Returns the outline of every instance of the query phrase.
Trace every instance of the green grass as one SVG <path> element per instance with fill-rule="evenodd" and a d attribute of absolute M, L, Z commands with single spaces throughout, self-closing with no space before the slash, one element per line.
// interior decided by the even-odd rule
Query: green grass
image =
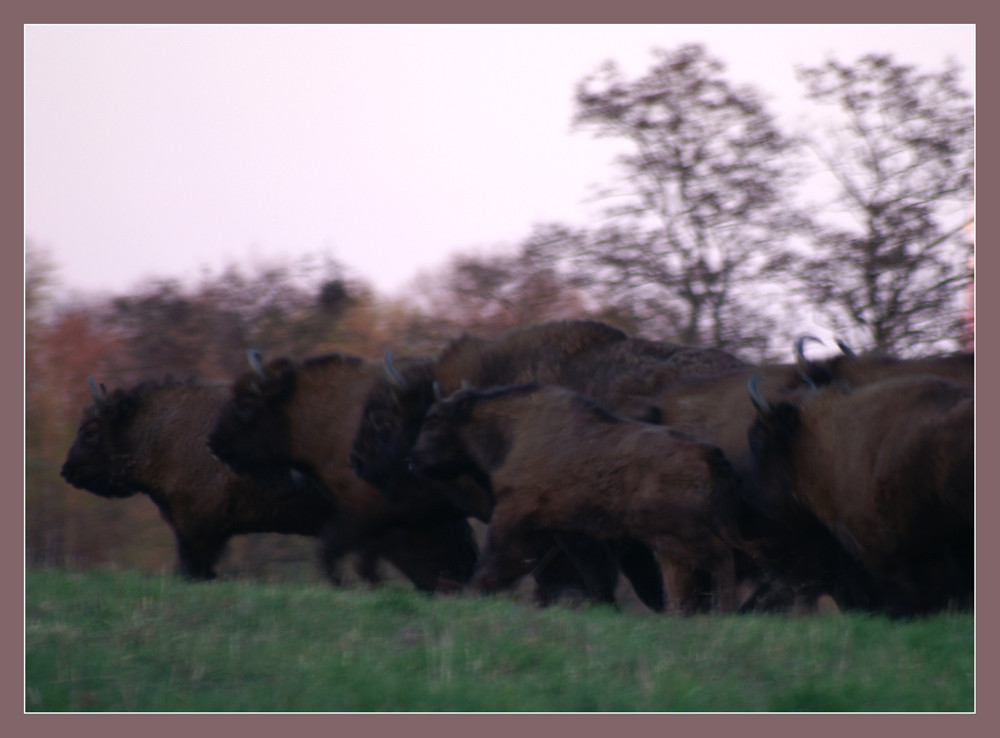
<path fill-rule="evenodd" d="M 26 711 L 218 712 L 267 711 L 365 712 L 370 711 L 674 712 L 757 711 L 973 711 L 974 632 L 972 614 L 950 614 L 902 622 L 863 616 L 675 616 L 615 611 L 607 607 L 538 609 L 505 597 L 427 597 L 393 582 L 377 590 L 337 590 L 325 585 L 281 585 L 234 581 L 195 583 L 128 572 L 28 570 L 26 582 Z"/>

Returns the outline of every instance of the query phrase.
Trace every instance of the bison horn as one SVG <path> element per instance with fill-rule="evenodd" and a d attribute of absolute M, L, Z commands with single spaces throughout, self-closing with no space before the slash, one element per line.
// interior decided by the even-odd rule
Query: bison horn
<path fill-rule="evenodd" d="M 748 388 L 751 400 L 754 406 L 760 415 L 766 417 L 771 414 L 771 408 L 769 404 L 761 395 L 758 386 L 761 376 L 758 374 L 752 377 L 748 384 Z"/>
<path fill-rule="evenodd" d="M 855 356 L 855 354 L 851 348 L 841 339 L 836 339 L 836 344 L 840 349 L 844 355 L 851 357 Z"/>
<path fill-rule="evenodd" d="M 88 382 L 91 393 L 97 405 L 102 406 L 107 402 L 107 388 L 102 383 L 99 387 L 95 379 L 92 375 L 88 377 Z"/>
<path fill-rule="evenodd" d="M 267 380 L 267 375 L 262 364 L 262 356 L 259 350 L 251 349 L 247 353 L 248 361 L 252 371 L 260 380 Z"/>
<path fill-rule="evenodd" d="M 441 385 L 439 381 L 435 380 L 432 385 L 435 401 L 441 401 L 444 397 L 443 391 Z"/>
<path fill-rule="evenodd" d="M 800 371 L 798 374 L 799 379 L 812 390 L 816 390 L 817 386 L 815 383 L 807 374 Z"/>
<path fill-rule="evenodd" d="M 392 385 L 399 389 L 406 389 L 406 383 L 393 365 L 392 360 L 391 352 L 388 348 L 383 355 L 383 367 L 388 379 Z"/>
<path fill-rule="evenodd" d="M 822 345 L 823 345 L 823 341 L 815 336 L 807 334 L 799 337 L 795 343 L 795 350 L 796 362 L 800 368 L 806 368 L 810 366 L 810 362 L 804 357 L 804 345 L 806 341 L 814 341 Z"/>

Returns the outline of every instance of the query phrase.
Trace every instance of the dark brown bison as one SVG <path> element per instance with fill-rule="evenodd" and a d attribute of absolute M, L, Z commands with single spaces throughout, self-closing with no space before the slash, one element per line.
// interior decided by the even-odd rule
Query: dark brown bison
<path fill-rule="evenodd" d="M 326 560 L 330 566 L 341 556 L 353 551 L 373 551 L 391 562 L 421 591 L 460 587 L 472 574 L 478 551 L 467 517 L 456 512 L 429 483 L 418 484 L 396 503 L 390 503 L 377 490 L 356 476 L 348 465 L 350 446 L 367 392 L 381 372 L 379 365 L 356 357 L 333 354 L 296 361 L 281 357 L 265 365 L 251 352 L 251 369 L 234 382 L 230 396 L 220 409 L 207 440 L 212 452 L 232 469 L 251 478 L 265 480 L 295 472 L 322 489 L 333 512 L 326 518 L 327 542 Z"/>
<path fill-rule="evenodd" d="M 352 464 L 356 472 L 392 499 L 399 483 L 409 484 L 405 460 L 419 430 L 423 415 L 435 399 L 434 384 L 446 395 L 466 386 L 483 388 L 533 382 L 563 386 L 590 397 L 615 411 L 689 377 L 707 376 L 746 367 L 745 363 L 725 352 L 633 338 L 618 329 L 596 321 L 570 320 L 539 324 L 512 330 L 495 340 L 464 335 L 447 346 L 435 360 L 418 361 L 396 371 L 387 355 L 386 375 L 375 384 L 366 400 L 363 417 L 353 444 Z"/>
<path fill-rule="evenodd" d="M 823 593 L 831 594 L 842 608 L 871 608 L 881 597 L 866 571 L 843 550 L 833 534 L 809 514 L 779 514 L 762 504 L 760 496 L 752 494 L 754 462 L 747 433 L 759 416 L 747 392 L 748 381 L 755 376 L 758 395 L 771 404 L 797 395 L 801 390 L 837 382 L 857 386 L 896 376 L 933 374 L 971 385 L 973 364 L 971 353 L 904 361 L 880 355 L 856 356 L 841 344 L 842 355 L 823 361 L 809 361 L 804 357 L 803 345 L 814 337 L 802 336 L 794 345 L 795 363 L 747 367 L 711 377 L 696 378 L 669 385 L 656 394 L 642 399 L 631 413 L 664 424 L 720 447 L 747 483 L 740 485 L 741 498 L 732 500 L 730 513 L 743 537 L 745 548 L 754 551 L 758 559 L 750 561 L 738 551 L 739 572 L 756 591 L 745 606 L 765 609 L 810 606 Z"/>
<path fill-rule="evenodd" d="M 736 469 L 746 473 L 753 465 L 747 441 L 747 432 L 757 417 L 757 412 L 747 393 L 748 382 L 754 377 L 758 377 L 759 391 L 771 401 L 803 387 L 804 381 L 796 366 L 789 364 L 748 366 L 715 376 L 690 378 L 670 385 L 659 392 L 644 398 L 630 409 L 637 417 L 665 425 L 719 446 Z"/>
<path fill-rule="evenodd" d="M 431 406 L 408 460 L 416 472 L 445 479 L 470 474 L 489 490 L 494 505 L 484 553 L 471 586 L 480 591 L 491 592 L 508 587 L 528 571 L 524 553 L 538 535 L 576 534 L 607 542 L 636 541 L 650 548 L 663 560 L 677 561 L 692 571 L 710 571 L 714 581 L 715 604 L 718 610 L 731 611 L 735 604 L 732 548 L 723 538 L 714 503 L 736 479 L 719 449 L 700 443 L 673 430 L 615 416 L 590 399 L 560 387 L 534 383 L 483 391 L 465 389 Z"/>
<path fill-rule="evenodd" d="M 735 552 L 743 609 L 782 609 L 811 607 L 823 593 L 834 590 L 835 572 L 820 566 L 818 562 L 827 560 L 827 549 L 836 545 L 828 533 L 809 521 L 799 527 L 786 529 L 787 519 L 777 520 L 760 507 L 757 496 L 745 493 L 752 480 L 753 460 L 746 435 L 757 417 L 757 412 L 747 393 L 748 382 L 757 375 L 761 393 L 773 402 L 807 384 L 794 363 L 740 367 L 715 376 L 690 378 L 670 385 L 626 408 L 630 416 L 662 424 L 719 448 L 745 483 L 728 488 L 730 497 L 720 504 L 732 533 L 737 534 L 742 544 Z M 688 601 L 696 599 L 700 590 L 703 610 L 709 605 L 705 582 L 691 581 Z M 846 605 L 845 596 L 838 591 L 840 604 Z M 824 552 L 811 554 L 818 546 Z"/>
<path fill-rule="evenodd" d="M 435 399 L 434 385 L 447 395 L 465 386 L 484 388 L 528 382 L 539 382 L 567 387 L 616 410 L 685 377 L 710 374 L 744 366 L 743 362 L 724 352 L 632 338 L 618 329 L 596 321 L 555 321 L 513 330 L 494 340 L 464 335 L 447 346 L 436 359 L 412 363 L 397 370 L 387 361 L 386 376 L 375 384 L 367 400 L 350 461 L 359 476 L 375 485 L 391 500 L 411 483 L 412 474 L 405 464 L 426 412 Z M 616 559 L 643 602 L 655 610 L 663 607 L 662 579 L 653 555 L 642 546 L 625 544 L 609 553 L 604 545 L 588 545 L 585 538 L 563 536 L 558 543 L 574 560 L 587 584 L 585 589 L 606 600 L 613 591 L 619 565 L 609 565 L 608 556 Z M 542 536 L 530 560 L 537 561 L 552 549 Z"/>
<path fill-rule="evenodd" d="M 176 381 L 150 382 L 109 393 L 90 379 L 95 403 L 86 409 L 75 440 L 62 467 L 62 476 L 72 485 L 104 497 L 121 498 L 144 492 L 156 505 L 176 536 L 181 574 L 206 580 L 215 577 L 214 567 L 231 535 L 266 532 L 320 536 L 333 511 L 332 501 L 304 478 L 296 481 L 288 474 L 273 477 L 259 485 L 232 472 L 210 454 L 205 441 L 218 413 L 229 398 L 228 386 Z"/>
<path fill-rule="evenodd" d="M 754 494 L 754 461 L 747 434 L 759 416 L 746 388 L 754 377 L 758 395 L 771 403 L 797 396 L 801 392 L 832 380 L 816 369 L 819 363 L 805 361 L 803 345 L 814 337 L 802 336 L 794 345 L 795 363 L 749 366 L 713 376 L 689 379 L 668 386 L 638 403 L 632 414 L 662 423 L 720 448 L 745 482 L 736 488 L 740 494 L 729 501 L 728 512 L 731 528 L 739 531 L 743 546 L 737 552 L 738 573 L 743 586 L 752 592 L 742 606 L 747 609 L 813 608 L 823 594 L 832 595 L 841 608 L 870 608 L 877 597 L 867 574 L 843 549 L 832 533 L 810 515 L 780 515 L 763 503 L 760 495 Z M 877 363 L 865 363 L 869 381 L 875 381 Z M 919 371 L 915 363 L 907 363 L 906 371 Z M 852 372 L 855 381 L 862 382 L 860 372 Z"/>
<path fill-rule="evenodd" d="M 758 482 L 753 488 L 763 504 L 775 516 L 796 522 L 808 516 L 827 529 L 870 577 L 877 597 L 873 606 L 899 616 L 932 611 L 953 602 L 970 603 L 973 585 L 974 402 L 972 388 L 929 376 L 898 377 L 849 389 L 844 383 L 802 392 L 800 397 L 771 404 L 750 390 L 760 415 L 749 433 Z"/>

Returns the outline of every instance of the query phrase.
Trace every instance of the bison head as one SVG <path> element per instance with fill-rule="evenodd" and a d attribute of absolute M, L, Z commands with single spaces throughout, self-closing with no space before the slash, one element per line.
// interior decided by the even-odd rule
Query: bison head
<path fill-rule="evenodd" d="M 801 426 L 801 416 L 794 402 L 782 401 L 772 405 L 763 398 L 758 389 L 759 374 L 751 379 L 748 386 L 751 400 L 757 411 L 757 418 L 748 430 L 748 442 L 754 465 L 752 488 L 757 506 L 769 519 L 788 522 L 799 517 L 802 508 L 795 501 L 791 475 L 795 451 L 795 441 Z"/>
<path fill-rule="evenodd" d="M 423 360 L 413 362 L 399 371 L 394 367 L 388 351 L 384 360 L 385 374 L 370 390 L 364 406 L 360 423 L 353 442 L 350 463 L 354 472 L 362 479 L 375 487 L 390 500 L 398 499 L 401 489 L 410 484 L 407 457 L 418 435 L 426 412 L 435 401 L 433 363 Z"/>
<path fill-rule="evenodd" d="M 475 390 L 461 390 L 449 398 L 437 401 L 426 413 L 418 435 L 407 458 L 407 468 L 416 473 L 437 479 L 451 479 L 474 471 L 472 462 L 460 436 L 461 426 L 470 418 Z"/>
<path fill-rule="evenodd" d="M 407 468 L 418 476 L 441 485 L 450 504 L 466 514 L 487 522 L 491 519 L 495 501 L 489 475 L 484 466 L 495 462 L 506 453 L 507 446 L 494 426 L 488 421 L 478 425 L 476 432 L 486 436 L 479 439 L 495 458 L 474 458 L 466 446 L 462 431 L 470 418 L 477 400 L 483 393 L 470 389 L 462 389 L 447 399 L 436 402 L 427 413 L 418 435 L 406 459 Z"/>
<path fill-rule="evenodd" d="M 89 380 L 95 403 L 86 409 L 77 434 L 61 470 L 62 477 L 73 486 L 109 498 L 124 498 L 141 491 L 141 487 L 130 478 L 133 460 L 128 448 L 127 429 L 136 412 L 136 399 L 120 389 L 110 394 L 102 383 L 99 387 L 92 376 Z"/>
<path fill-rule="evenodd" d="M 805 341 L 810 340 L 822 344 L 822 340 L 810 335 L 801 336 L 796 342 L 795 347 L 796 364 L 801 377 L 811 384 L 819 386 L 833 383 L 839 377 L 840 367 L 845 361 L 849 364 L 858 358 L 844 341 L 837 339 L 836 344 L 841 351 L 841 355 L 837 355 L 821 360 L 810 360 L 805 357 L 803 348 Z"/>
<path fill-rule="evenodd" d="M 296 371 L 294 364 L 288 359 L 276 359 L 264 367 L 257 352 L 251 351 L 249 355 L 251 369 L 234 382 L 231 398 L 222 409 L 208 440 L 208 444 L 213 454 L 236 472 L 259 478 L 268 478 L 276 472 L 286 473 L 292 465 L 289 447 L 288 420 L 285 407 L 295 391 Z"/>

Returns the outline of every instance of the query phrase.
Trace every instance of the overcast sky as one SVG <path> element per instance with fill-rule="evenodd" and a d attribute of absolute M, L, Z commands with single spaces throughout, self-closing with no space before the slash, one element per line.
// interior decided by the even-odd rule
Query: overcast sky
<path fill-rule="evenodd" d="M 216 273 L 229 264 L 328 254 L 387 297 L 399 293 L 420 271 L 441 268 L 451 253 L 516 244 L 540 221 L 586 225 L 600 209 L 591 200 L 593 187 L 613 181 L 615 144 L 571 130 L 574 86 L 606 60 L 613 58 L 630 78 L 645 73 L 653 61 L 649 51 L 698 41 L 726 64 L 729 81 L 753 84 L 768 97 L 772 111 L 791 123 L 805 106 L 793 67 L 819 65 L 829 55 L 848 64 L 867 52 L 886 52 L 928 71 L 939 71 L 948 58 L 963 67 L 965 88 L 974 91 L 975 26 L 708 25 L 479 26 L 29 26 L 25 27 L 25 237 L 51 253 L 61 285 L 88 291 L 125 293 L 151 278 L 194 279 L 204 268 Z"/>

